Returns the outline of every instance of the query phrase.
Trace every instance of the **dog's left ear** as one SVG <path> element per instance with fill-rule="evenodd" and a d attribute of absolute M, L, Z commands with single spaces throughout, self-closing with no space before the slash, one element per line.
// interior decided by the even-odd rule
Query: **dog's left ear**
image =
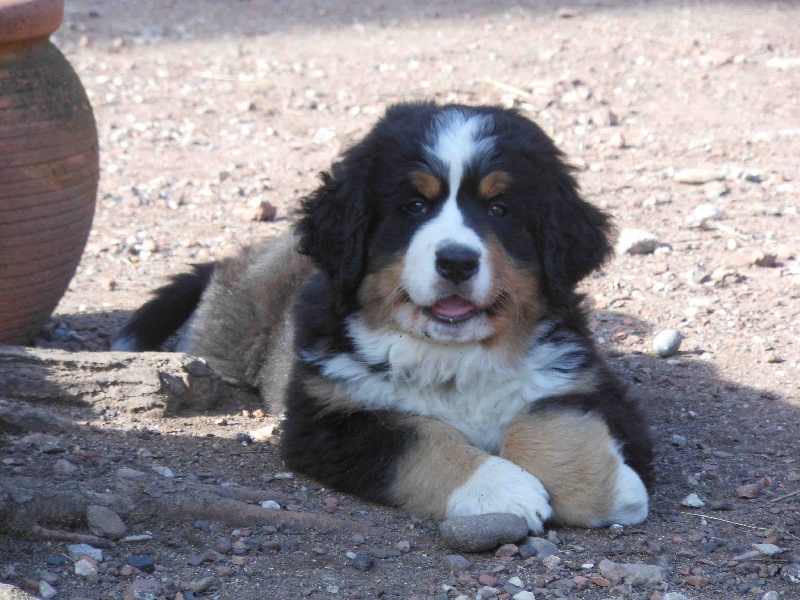
<path fill-rule="evenodd" d="M 582 199 L 579 192 L 578 185 L 569 168 L 559 160 L 555 172 L 555 183 L 556 193 L 551 202 L 544 227 L 544 264 L 547 286 L 551 299 L 564 298 L 573 292 L 578 282 L 604 263 L 613 253 L 611 237 L 615 231 L 608 215 L 596 207 Z"/>
<path fill-rule="evenodd" d="M 298 248 L 301 253 L 309 256 L 316 265 L 329 276 L 339 296 L 339 306 L 356 290 L 363 274 L 369 222 L 367 197 L 373 154 L 365 142 L 348 150 L 340 161 L 334 163 L 329 171 L 321 174 L 322 184 L 301 202 L 300 219 L 295 228 L 299 239 Z"/>

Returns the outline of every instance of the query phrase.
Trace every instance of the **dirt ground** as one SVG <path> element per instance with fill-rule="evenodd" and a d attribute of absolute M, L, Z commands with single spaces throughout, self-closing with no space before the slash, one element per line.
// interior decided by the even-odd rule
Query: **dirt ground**
<path fill-rule="evenodd" d="M 50 574 L 57 598 L 401 598 L 512 597 L 522 588 L 541 598 L 693 598 L 800 599 L 800 217 L 800 6 L 792 2 L 476 1 L 335 2 L 326 0 L 136 1 L 69 0 L 64 27 L 53 37 L 81 77 L 95 109 L 101 143 L 101 179 L 94 227 L 78 272 L 37 346 L 73 350 L 107 350 L 117 328 L 152 289 L 193 262 L 212 260 L 289 228 L 293 208 L 339 152 L 365 133 L 387 106 L 402 99 L 514 105 L 541 125 L 577 165 L 585 196 L 613 214 L 619 229 L 638 228 L 657 234 L 662 245 L 650 255 L 622 254 L 582 285 L 594 307 L 593 330 L 610 361 L 649 406 L 656 440 L 658 477 L 647 522 L 621 531 L 553 528 L 546 536 L 557 544 L 560 562 L 473 553 L 465 571 L 450 571 L 434 521 L 362 503 L 299 476 L 288 478 L 273 444 L 247 444 L 242 434 L 271 423 L 271 416 L 253 416 L 258 405 L 223 402 L 208 414 L 185 412 L 170 418 L 85 406 L 50 406 L 53 412 L 81 423 L 79 430 L 57 434 L 61 450 L 53 452 L 15 430 L 0 438 L 0 475 L 57 481 L 110 497 L 121 468 L 139 470 L 143 479 L 137 493 L 159 497 L 190 481 L 245 486 L 281 494 L 292 511 L 337 518 L 346 528 L 236 527 L 161 514 L 146 503 L 119 512 L 131 533 L 149 536 L 145 541 L 112 544 L 93 578 L 75 574 L 72 562 L 50 565 L 46 559 L 65 553 L 65 543 L 40 541 L 34 536 L 0 534 L 0 580 L 29 591 Z M 654 583 L 633 585 L 600 576 L 602 560 L 665 566 L 665 577 Z M 653 355 L 653 337 L 668 327 L 684 335 L 680 353 L 665 360 Z M 124 567 L 131 555 L 147 555 L 156 563 L 154 575 Z M 252 220 L 262 201 L 278 209 L 274 222 Z M 361 571 L 347 553 L 373 555 L 375 566 Z M 704 184 L 681 183 L 688 168 L 700 170 Z M 151 467 L 167 467 L 176 475 L 168 484 Z M 704 505 L 687 508 L 681 502 L 693 492 Z M 762 542 L 782 549 L 759 553 L 751 546 Z"/>

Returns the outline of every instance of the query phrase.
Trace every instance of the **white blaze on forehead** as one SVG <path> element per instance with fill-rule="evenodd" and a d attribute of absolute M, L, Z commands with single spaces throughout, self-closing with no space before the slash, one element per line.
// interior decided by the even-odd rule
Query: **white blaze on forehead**
<path fill-rule="evenodd" d="M 491 284 L 491 269 L 487 250 L 478 233 L 467 225 L 457 202 L 458 193 L 464 174 L 468 167 L 491 152 L 493 148 L 493 139 L 489 134 L 491 118 L 483 115 L 469 115 L 458 109 L 452 109 L 441 114 L 436 120 L 429 134 L 430 140 L 425 149 L 431 162 L 446 169 L 448 181 L 448 195 L 437 216 L 423 226 L 414 236 L 406 254 L 402 279 L 406 291 L 414 303 L 423 306 L 430 306 L 442 297 L 437 285 L 441 280 L 436 268 L 436 251 L 449 244 L 463 245 L 474 250 L 479 254 L 479 269 L 475 277 L 470 281 L 471 293 L 468 299 L 477 304 L 482 304 L 490 300 Z"/>
<path fill-rule="evenodd" d="M 448 200 L 456 197 L 465 171 L 468 165 L 492 150 L 493 144 L 493 137 L 489 135 L 491 123 L 491 118 L 485 115 L 468 115 L 458 109 L 452 109 L 442 113 L 436 120 L 431 132 L 432 142 L 426 146 L 426 151 L 445 166 L 448 170 L 449 195 Z"/>

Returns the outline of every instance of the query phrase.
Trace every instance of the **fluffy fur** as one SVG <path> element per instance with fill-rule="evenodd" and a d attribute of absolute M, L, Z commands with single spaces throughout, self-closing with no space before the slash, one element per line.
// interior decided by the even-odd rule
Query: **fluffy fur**
<path fill-rule="evenodd" d="M 509 511 L 527 518 L 531 530 L 539 532 L 547 519 L 590 527 L 614 523 L 639 523 L 647 517 L 652 448 L 643 412 L 595 351 L 575 290 L 576 284 L 611 255 L 609 216 L 582 199 L 576 182 L 562 155 L 538 126 L 515 112 L 501 108 L 407 104 L 392 107 L 362 142 L 349 149 L 322 177 L 321 186 L 302 202 L 295 234 L 216 265 L 209 282 L 207 265 L 174 280 L 136 314 L 121 336 L 117 349 L 147 349 L 180 326 L 188 308 L 197 305 L 181 348 L 203 356 L 227 379 L 259 388 L 267 398 L 284 388 L 282 450 L 287 465 L 324 483 L 369 500 L 436 517 Z M 282 361 L 292 361 L 288 381 L 275 380 Z M 294 302 L 293 318 L 285 317 Z"/>

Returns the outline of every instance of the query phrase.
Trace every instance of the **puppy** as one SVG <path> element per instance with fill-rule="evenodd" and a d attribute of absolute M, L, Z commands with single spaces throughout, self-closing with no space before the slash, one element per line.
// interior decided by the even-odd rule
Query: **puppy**
<path fill-rule="evenodd" d="M 204 356 L 225 379 L 260 389 L 267 398 L 285 386 L 281 448 L 286 465 L 325 484 L 370 501 L 440 518 L 507 511 L 525 517 L 532 532 L 541 532 L 546 520 L 586 527 L 640 523 L 647 517 L 652 445 L 642 410 L 596 352 L 575 287 L 612 254 L 610 217 L 584 200 L 562 154 L 539 127 L 515 111 L 498 108 L 416 103 L 391 107 L 363 141 L 352 147 L 322 177 L 321 185 L 302 202 L 294 234 L 214 265 L 197 266 L 193 273 L 177 277 L 134 315 L 113 349 L 140 350 L 155 348 L 188 319 L 182 350 Z"/>

